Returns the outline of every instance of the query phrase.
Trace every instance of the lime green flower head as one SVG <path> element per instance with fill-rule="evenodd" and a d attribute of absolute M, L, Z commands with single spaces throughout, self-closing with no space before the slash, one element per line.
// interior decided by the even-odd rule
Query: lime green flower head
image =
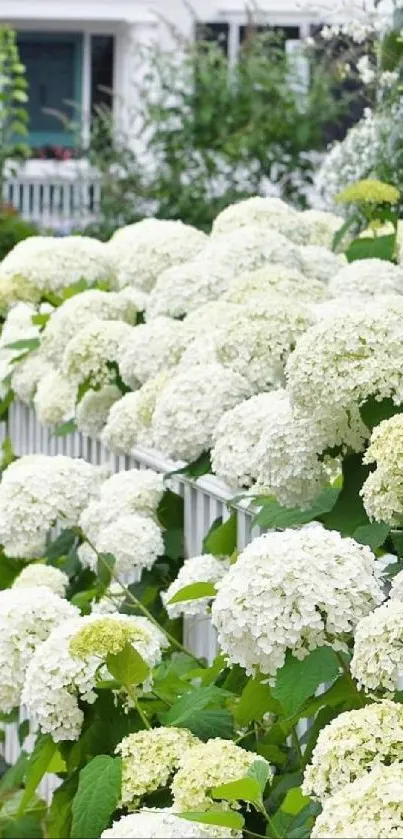
<path fill-rule="evenodd" d="M 111 617 L 106 616 L 92 622 L 82 627 L 79 631 L 72 639 L 70 643 L 70 653 L 74 656 L 84 659 L 92 655 L 98 656 L 104 658 L 110 654 L 118 654 L 127 644 L 136 640 L 135 636 L 140 632 L 144 641 L 146 633 L 143 629 L 136 629 L 129 624 L 118 621 Z"/>
<path fill-rule="evenodd" d="M 336 202 L 340 203 L 375 204 L 396 204 L 399 200 L 400 195 L 399 190 L 395 187 L 375 179 L 364 179 L 348 186 L 335 197 Z"/>

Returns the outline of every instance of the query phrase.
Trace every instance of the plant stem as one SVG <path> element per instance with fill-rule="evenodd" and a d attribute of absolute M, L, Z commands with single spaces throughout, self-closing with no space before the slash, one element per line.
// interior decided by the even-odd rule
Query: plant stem
<path fill-rule="evenodd" d="M 248 836 L 253 837 L 257 837 L 257 839 L 267 839 L 267 837 L 262 835 L 263 834 L 256 833 L 245 828 L 243 828 L 243 833 Z"/>
<path fill-rule="evenodd" d="M 276 829 L 271 818 L 262 802 L 261 806 L 258 808 L 256 808 L 264 817 L 266 821 L 269 826 L 273 839 L 281 839 L 281 836 Z"/>
<path fill-rule="evenodd" d="M 205 663 L 197 657 L 169 633 L 165 628 L 161 627 L 159 623 L 149 611 L 121 581 L 114 568 L 110 567 L 103 557 L 97 550 L 94 545 L 83 532 L 79 530 L 80 537 L 85 540 L 96 554 L 98 558 L 108 570 L 111 575 L 134 605 L 138 609 L 161 631 L 165 634 L 168 640 L 172 646 L 191 657 L 200 667 L 205 668 Z"/>
<path fill-rule="evenodd" d="M 347 680 L 352 687 L 359 701 L 361 707 L 365 707 L 365 701 L 360 693 L 354 680 L 351 674 L 348 664 L 344 661 L 342 656 L 340 652 L 335 651 L 336 656 L 340 664 L 344 674 Z"/>
<path fill-rule="evenodd" d="M 139 703 L 136 693 L 132 689 L 130 685 L 124 685 L 125 688 L 128 695 L 132 700 L 137 711 L 144 725 L 147 730 L 151 730 L 152 727 L 148 720 Z"/>
<path fill-rule="evenodd" d="M 245 733 L 236 739 L 234 741 L 235 744 L 237 744 L 252 734 L 255 734 L 255 729 L 253 728 L 251 729 L 250 729 Z"/>
<path fill-rule="evenodd" d="M 291 731 L 291 735 L 294 746 L 298 755 L 298 756 L 301 766 L 303 765 L 303 756 L 300 744 L 299 739 L 295 726 L 293 726 Z"/>

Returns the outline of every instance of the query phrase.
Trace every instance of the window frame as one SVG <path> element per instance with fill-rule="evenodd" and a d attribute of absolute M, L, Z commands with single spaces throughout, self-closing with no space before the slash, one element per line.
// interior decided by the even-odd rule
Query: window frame
<path fill-rule="evenodd" d="M 17 35 L 18 43 L 31 43 L 40 41 L 44 43 L 56 43 L 62 41 L 75 45 L 74 79 L 74 93 L 73 100 L 78 107 L 82 108 L 83 98 L 84 47 L 84 32 L 60 30 L 49 32 L 50 31 L 34 30 L 18 30 Z M 60 129 L 53 132 L 29 130 L 27 142 L 33 149 L 45 146 L 58 146 L 74 148 L 74 136 L 71 131 L 64 130 L 61 123 Z"/>

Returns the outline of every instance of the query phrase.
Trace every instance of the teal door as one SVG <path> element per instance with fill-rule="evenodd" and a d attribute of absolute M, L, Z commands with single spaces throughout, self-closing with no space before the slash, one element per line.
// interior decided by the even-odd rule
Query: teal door
<path fill-rule="evenodd" d="M 82 34 L 72 33 L 19 32 L 17 37 L 21 60 L 26 69 L 29 86 L 29 100 L 28 105 L 30 121 L 29 130 L 29 141 L 32 147 L 51 146 L 62 146 L 73 147 L 76 143 L 75 132 L 65 122 L 80 124 L 80 114 L 82 78 Z M 57 112 L 63 116 L 62 120 L 49 111 Z"/>

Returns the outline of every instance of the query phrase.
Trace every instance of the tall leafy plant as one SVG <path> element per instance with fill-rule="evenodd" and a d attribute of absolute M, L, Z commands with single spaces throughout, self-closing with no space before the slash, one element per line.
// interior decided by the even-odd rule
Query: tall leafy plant
<path fill-rule="evenodd" d="M 7 166 L 13 161 L 26 157 L 28 153 L 28 147 L 26 142 L 29 118 L 27 109 L 28 93 L 28 84 L 25 72 L 25 68 L 20 59 L 15 32 L 8 27 L 0 27 L 0 194 L 2 196 Z"/>

